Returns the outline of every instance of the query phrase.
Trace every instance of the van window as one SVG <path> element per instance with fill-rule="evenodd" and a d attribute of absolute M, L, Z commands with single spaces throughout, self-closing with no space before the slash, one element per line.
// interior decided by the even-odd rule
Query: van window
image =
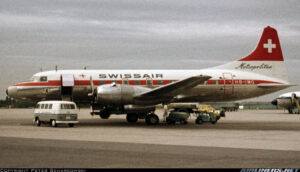
<path fill-rule="evenodd" d="M 75 105 L 74 104 L 70 104 L 70 109 L 75 109 Z"/>
<path fill-rule="evenodd" d="M 41 109 L 44 109 L 44 104 L 41 104 Z"/>
<path fill-rule="evenodd" d="M 45 109 L 48 109 L 48 104 L 45 104 Z"/>
<path fill-rule="evenodd" d="M 52 104 L 49 104 L 49 109 L 52 109 Z"/>
<path fill-rule="evenodd" d="M 38 109 L 40 108 L 40 104 L 37 104 L 35 108 Z"/>
<path fill-rule="evenodd" d="M 75 109 L 75 105 L 73 104 L 61 104 L 61 109 Z"/>

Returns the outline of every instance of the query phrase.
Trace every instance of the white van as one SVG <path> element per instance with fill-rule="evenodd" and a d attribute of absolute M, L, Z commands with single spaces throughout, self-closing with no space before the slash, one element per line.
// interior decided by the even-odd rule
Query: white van
<path fill-rule="evenodd" d="M 37 126 L 40 126 L 42 122 L 43 123 L 50 123 L 51 127 L 56 127 L 58 123 L 59 124 L 67 124 L 71 127 L 73 127 L 75 123 L 78 123 L 78 119 L 77 110 L 76 104 L 74 102 L 66 101 L 41 101 L 37 103 L 34 113 L 35 113 L 34 117 L 34 121 Z"/>

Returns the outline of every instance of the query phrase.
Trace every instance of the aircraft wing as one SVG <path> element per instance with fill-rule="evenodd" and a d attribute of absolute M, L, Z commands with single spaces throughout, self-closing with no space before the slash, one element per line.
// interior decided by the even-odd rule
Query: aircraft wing
<path fill-rule="evenodd" d="M 137 95 L 133 98 L 140 100 L 158 99 L 165 100 L 169 100 L 173 98 L 175 96 L 184 92 L 185 90 L 190 89 L 196 86 L 201 83 L 202 83 L 211 78 L 211 76 L 201 75 L 197 76 L 193 76 L 167 85 L 159 87 L 143 93 Z"/>

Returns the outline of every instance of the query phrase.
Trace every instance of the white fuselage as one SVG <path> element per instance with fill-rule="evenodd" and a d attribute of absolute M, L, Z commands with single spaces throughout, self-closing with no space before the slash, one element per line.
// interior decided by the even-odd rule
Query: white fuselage
<path fill-rule="evenodd" d="M 73 100 L 77 102 L 90 102 L 92 98 L 87 95 L 91 92 L 91 84 L 90 80 L 92 77 L 94 87 L 105 84 L 109 84 L 113 82 L 120 84 L 137 85 L 152 88 L 157 87 L 181 80 L 192 76 L 203 75 L 211 76 L 211 78 L 203 83 L 179 95 L 176 101 L 181 102 L 228 101 L 250 98 L 267 94 L 283 89 L 283 86 L 289 83 L 282 80 L 266 76 L 259 74 L 234 70 L 212 69 L 194 70 L 64 70 L 40 72 L 34 75 L 31 82 L 27 82 L 13 85 L 17 91 L 12 94 L 11 90 L 11 96 L 17 98 L 25 100 L 27 99 L 36 101 L 43 100 L 53 100 L 61 98 L 61 90 L 63 86 L 62 75 L 67 74 L 73 75 L 74 81 L 72 92 Z M 272 87 L 260 87 L 266 85 L 272 85 Z"/>

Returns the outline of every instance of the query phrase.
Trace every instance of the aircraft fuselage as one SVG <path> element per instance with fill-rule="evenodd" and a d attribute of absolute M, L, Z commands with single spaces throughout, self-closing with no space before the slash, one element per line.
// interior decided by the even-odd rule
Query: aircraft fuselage
<path fill-rule="evenodd" d="M 72 87 L 72 99 L 76 102 L 91 102 L 91 97 L 87 95 L 91 92 L 90 76 L 91 77 L 95 88 L 96 87 L 101 85 L 114 83 L 153 88 L 172 83 L 191 76 L 200 75 L 208 75 L 213 77 L 203 83 L 178 95 L 174 102 L 185 102 L 230 101 L 250 98 L 274 92 L 280 90 L 285 83 L 283 81 L 258 74 L 233 70 L 204 69 L 206 70 L 64 70 L 40 72 L 34 75 L 31 82 L 25 82 L 13 85 L 8 88 L 11 97 L 23 100 L 39 101 L 42 100 L 54 100 L 61 99 L 61 96 L 63 87 L 62 75 L 69 74 L 73 76 L 74 85 Z M 275 87 L 261 88 L 260 85 L 266 85 L 269 84 Z"/>

